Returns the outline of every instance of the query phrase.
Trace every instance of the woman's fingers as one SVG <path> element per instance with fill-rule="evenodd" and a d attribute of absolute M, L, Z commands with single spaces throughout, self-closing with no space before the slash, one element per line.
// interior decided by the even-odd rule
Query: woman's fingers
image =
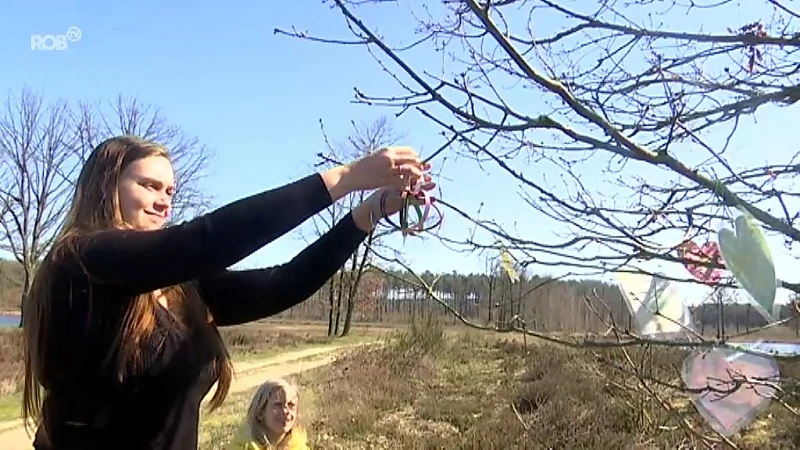
<path fill-rule="evenodd" d="M 403 184 L 393 187 L 384 187 L 383 192 L 375 198 L 385 195 L 382 213 L 391 216 L 397 214 L 403 206 L 403 192 L 408 186 Z M 436 183 L 428 181 L 421 186 L 421 189 L 425 191 L 429 191 L 436 187 Z M 408 200 L 413 204 L 422 205 L 423 201 L 415 196 L 409 195 Z M 435 201 L 432 197 L 430 201 Z M 430 177 L 425 178 L 430 179 Z"/>
<path fill-rule="evenodd" d="M 418 153 L 409 146 L 397 146 L 395 147 L 388 147 L 386 150 L 389 156 L 392 160 L 392 167 L 394 168 L 410 164 L 418 167 L 420 170 L 425 171 L 429 170 L 433 166 L 428 162 L 423 163 Z"/>
<path fill-rule="evenodd" d="M 399 156 L 407 157 L 409 156 L 418 158 L 419 157 L 416 151 L 414 151 L 412 147 L 408 146 L 394 146 L 389 148 L 388 146 L 387 151 L 391 154 Z"/>
<path fill-rule="evenodd" d="M 395 176 L 392 176 L 390 180 L 387 180 L 390 186 L 402 188 L 410 188 L 419 179 L 424 177 L 423 171 L 417 166 L 406 164 L 395 169 Z"/>
<path fill-rule="evenodd" d="M 392 160 L 392 166 L 394 170 L 401 169 L 405 167 L 414 167 L 421 171 L 425 171 L 424 166 L 418 158 L 405 157 L 407 158 L 396 158 Z"/>
<path fill-rule="evenodd" d="M 431 176 L 425 172 L 431 168 L 431 164 L 421 162 L 419 156 L 411 147 L 403 146 L 389 147 L 386 151 L 391 159 L 392 169 L 383 187 L 394 188 L 401 190 L 414 189 L 421 179 L 422 181 L 420 188 L 426 191 L 435 188 L 435 184 L 431 182 Z"/>
<path fill-rule="evenodd" d="M 407 178 L 403 176 L 398 176 L 390 179 L 385 186 L 386 187 L 402 190 L 409 186 L 409 182 Z"/>
<path fill-rule="evenodd" d="M 424 172 L 420 164 L 409 163 L 405 163 L 396 167 L 396 171 L 404 175 L 410 175 L 418 178 L 423 176 Z"/>

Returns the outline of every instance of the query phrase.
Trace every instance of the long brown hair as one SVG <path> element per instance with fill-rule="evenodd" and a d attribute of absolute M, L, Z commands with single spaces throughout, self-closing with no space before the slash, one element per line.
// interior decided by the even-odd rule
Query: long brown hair
<path fill-rule="evenodd" d="M 104 141 L 95 148 L 85 163 L 78 178 L 73 199 L 63 225 L 55 239 L 52 247 L 36 271 L 29 294 L 23 303 L 23 336 L 25 347 L 25 374 L 23 396 L 23 419 L 27 428 L 33 418 L 41 424 L 43 368 L 47 353 L 46 347 L 48 326 L 51 320 L 51 290 L 54 279 L 55 261 L 66 254 L 76 252 L 75 238 L 97 231 L 114 228 L 131 228 L 123 219 L 118 198 L 118 185 L 121 174 L 133 162 L 143 158 L 157 156 L 170 159 L 167 150 L 161 145 L 132 136 L 119 136 Z M 229 355 L 206 306 L 200 299 L 194 283 L 162 288 L 161 293 L 167 298 L 170 310 L 184 324 L 200 321 L 208 322 L 210 326 L 205 326 L 207 342 L 214 348 L 216 356 L 214 367 L 217 380 L 217 389 L 209 404 L 212 410 L 220 406 L 229 391 L 233 372 Z M 116 354 L 115 367 L 118 377 L 122 379 L 142 369 L 142 343 L 151 336 L 156 324 L 157 298 L 154 293 L 146 293 L 136 297 L 130 305 L 108 357 Z"/>

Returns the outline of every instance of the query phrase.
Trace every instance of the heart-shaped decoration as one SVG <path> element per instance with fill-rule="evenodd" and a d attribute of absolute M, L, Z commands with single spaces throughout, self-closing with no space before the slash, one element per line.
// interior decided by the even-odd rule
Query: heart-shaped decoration
<path fill-rule="evenodd" d="M 769 321 L 773 320 L 773 309 L 777 288 L 777 281 L 774 264 L 770 252 L 763 234 L 749 214 L 743 214 L 735 219 L 736 234 L 725 227 L 719 231 L 718 236 L 721 254 L 727 267 L 740 285 L 750 294 L 755 302 L 756 309 Z"/>
<path fill-rule="evenodd" d="M 717 243 L 713 241 L 706 242 L 701 246 L 690 240 L 686 240 L 677 249 L 679 257 L 687 261 L 692 261 L 705 264 L 715 264 L 724 265 L 720 253 L 720 249 Z M 688 271 L 697 279 L 707 284 L 714 285 L 720 282 L 722 275 L 722 271 L 718 268 L 712 268 L 693 264 L 686 262 L 684 264 Z"/>
<path fill-rule="evenodd" d="M 777 385 L 779 374 L 779 367 L 775 358 L 725 349 L 716 349 L 709 352 L 697 352 L 690 355 L 684 360 L 682 374 L 684 382 L 688 388 L 698 391 L 690 394 L 690 399 L 698 411 L 716 432 L 728 438 L 754 421 L 757 416 L 767 408 L 775 392 L 775 387 L 759 383 L 767 382 Z M 748 379 L 752 382 L 743 381 Z"/>

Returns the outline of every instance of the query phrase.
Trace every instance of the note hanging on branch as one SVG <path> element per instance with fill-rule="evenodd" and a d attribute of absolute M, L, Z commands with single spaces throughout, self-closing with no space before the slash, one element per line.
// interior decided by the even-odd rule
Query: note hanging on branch
<path fill-rule="evenodd" d="M 694 391 L 688 396 L 698 411 L 715 431 L 726 437 L 730 437 L 749 424 L 768 407 L 775 393 L 780 373 L 776 358 L 734 351 L 729 349 L 715 349 L 709 352 L 694 352 L 685 358 L 681 373 L 685 386 Z"/>
<path fill-rule="evenodd" d="M 773 314 L 773 310 L 778 283 L 774 265 L 769 248 L 763 234 L 751 216 L 746 212 L 735 219 L 735 233 L 727 228 L 720 229 L 718 236 L 721 254 L 727 268 L 732 274 L 740 286 L 749 293 L 754 301 L 755 309 L 770 322 L 777 320 Z"/>
<path fill-rule="evenodd" d="M 399 224 L 392 221 L 386 211 L 386 204 L 389 193 L 385 191 L 380 198 L 380 205 L 381 215 L 388 224 L 397 231 L 401 231 L 404 240 L 406 236 L 415 236 L 420 233 L 440 228 L 443 223 L 443 215 L 441 211 L 435 203 L 435 198 L 423 189 L 424 180 L 420 177 L 414 186 L 408 187 L 402 192 L 402 204 L 399 214 Z M 431 212 L 436 212 L 436 221 L 432 224 L 427 224 L 428 220 L 431 216 Z M 411 221 L 409 213 L 413 210 L 416 214 L 416 222 Z"/>
<path fill-rule="evenodd" d="M 701 246 L 691 240 L 686 240 L 677 247 L 678 256 L 683 260 L 712 265 L 712 264 L 723 265 L 723 262 L 717 242 L 711 241 L 705 243 Z M 722 270 L 719 268 L 685 262 L 684 266 L 697 280 L 709 285 L 715 285 L 719 283 L 722 277 Z"/>
<path fill-rule="evenodd" d="M 505 272 L 509 278 L 512 284 L 520 281 L 520 277 L 518 273 L 514 267 L 514 263 L 513 258 L 506 248 L 501 244 L 500 253 L 500 263 L 501 267 Z"/>
<path fill-rule="evenodd" d="M 618 286 L 641 335 L 651 337 L 664 338 L 687 338 L 694 332 L 694 323 L 690 312 L 682 297 L 671 282 L 660 277 L 637 273 L 617 272 L 615 276 Z"/>

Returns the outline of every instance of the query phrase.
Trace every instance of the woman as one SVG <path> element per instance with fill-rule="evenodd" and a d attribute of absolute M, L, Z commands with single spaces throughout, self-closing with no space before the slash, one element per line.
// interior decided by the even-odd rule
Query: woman
<path fill-rule="evenodd" d="M 433 187 L 417 154 L 408 147 L 395 147 L 374 152 L 351 164 L 327 170 L 229 204 L 192 221 L 165 228 L 175 187 L 173 169 L 166 150 L 162 146 L 129 136 L 111 138 L 95 148 L 82 169 L 65 223 L 37 272 L 24 308 L 25 371 L 23 418 L 36 420 L 38 427 L 34 443 L 35 450 L 144 449 L 178 450 L 197 449 L 199 405 L 214 383 L 218 384 L 210 406 L 216 409 L 225 397 L 232 379 L 232 364 L 216 327 L 239 324 L 267 317 L 297 305 L 318 290 L 350 256 L 374 225 L 381 191 L 396 193 L 406 183 L 424 177 L 426 190 Z M 284 265 L 257 270 L 231 271 L 226 269 L 324 209 L 350 192 L 381 189 L 339 221 L 332 229 Z M 384 212 L 395 214 L 402 203 L 396 194 Z"/>
<path fill-rule="evenodd" d="M 286 450 L 308 450 L 306 430 L 298 424 L 299 393 L 296 386 L 283 379 L 267 380 L 260 386 L 254 395 L 248 408 L 246 420 L 240 427 L 233 439 L 224 449 L 229 450 L 265 450 L 269 449 Z"/>

